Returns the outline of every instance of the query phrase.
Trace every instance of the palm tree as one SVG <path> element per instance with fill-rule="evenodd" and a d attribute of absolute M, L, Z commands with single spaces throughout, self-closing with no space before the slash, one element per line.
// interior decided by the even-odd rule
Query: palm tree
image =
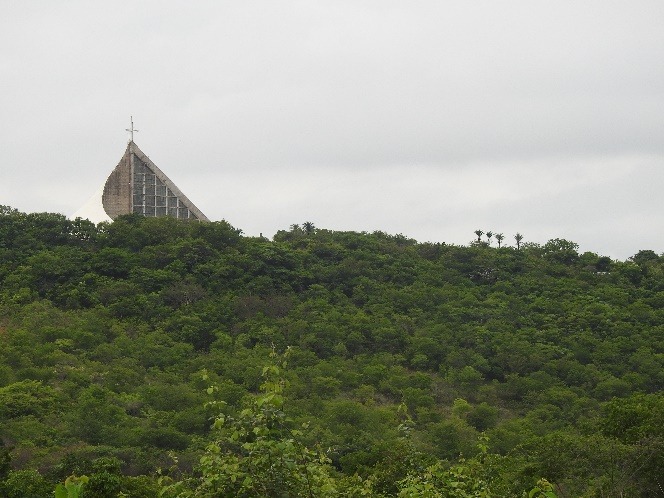
<path fill-rule="evenodd" d="M 516 241 L 517 246 L 517 250 L 521 249 L 520 248 L 520 244 L 523 239 L 523 235 L 519 233 L 517 233 L 514 237 Z"/>
<path fill-rule="evenodd" d="M 316 229 L 314 223 L 310 222 L 311 221 L 307 221 L 302 224 L 302 228 L 306 234 L 310 234 L 314 233 Z"/>
<path fill-rule="evenodd" d="M 493 237 L 493 233 L 492 231 L 488 231 L 487 233 L 486 231 L 487 242 L 488 240 L 488 245 L 492 244 L 491 243 L 491 238 Z"/>
<path fill-rule="evenodd" d="M 291 232 L 299 232 L 301 229 L 299 225 L 300 224 L 293 224 L 289 226 L 291 227 L 290 228 Z"/>
<path fill-rule="evenodd" d="M 478 229 L 474 232 L 477 236 L 478 237 L 477 241 L 480 242 L 481 242 L 481 237 L 484 233 L 483 231 Z"/>
<path fill-rule="evenodd" d="M 502 247 L 501 246 L 502 240 L 504 239 L 504 235 L 501 233 L 499 233 L 495 235 L 495 237 L 498 243 L 498 248 Z"/>

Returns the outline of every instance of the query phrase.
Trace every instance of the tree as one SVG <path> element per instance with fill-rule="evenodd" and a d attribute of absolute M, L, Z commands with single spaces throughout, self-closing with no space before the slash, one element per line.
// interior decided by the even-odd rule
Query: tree
<path fill-rule="evenodd" d="M 491 243 L 491 239 L 493 236 L 494 235 L 492 231 L 487 231 L 486 234 L 487 239 L 489 246 Z"/>
<path fill-rule="evenodd" d="M 55 498 L 79 498 L 83 487 L 89 480 L 87 476 L 78 477 L 73 475 L 66 479 L 64 484 L 60 483 L 56 486 L 55 493 Z"/>
<path fill-rule="evenodd" d="M 54 404 L 56 397 L 56 393 L 51 387 L 43 385 L 41 381 L 27 380 L 23 380 L 0 388 L 0 420 L 29 415 L 41 416 L 49 410 Z"/>
<path fill-rule="evenodd" d="M 483 231 L 479 229 L 474 232 L 477 236 L 478 237 L 477 241 L 478 243 L 481 242 L 481 237 L 484 233 Z"/>
<path fill-rule="evenodd" d="M 161 496 L 182 498 L 187 497 L 215 498 L 220 497 L 246 497 L 287 496 L 318 497 L 333 496 L 337 494 L 335 484 L 330 472 L 329 459 L 320 451 L 307 448 L 301 441 L 302 432 L 293 428 L 293 423 L 283 411 L 284 401 L 283 391 L 288 383 L 281 377 L 282 369 L 286 366 L 285 355 L 277 363 L 264 367 L 261 393 L 235 419 L 219 413 L 212 425 L 217 439 L 209 445 L 200 461 L 202 477 L 189 483 L 181 482 L 168 485 L 162 490 Z M 215 392 L 215 386 L 207 389 L 210 395 Z M 279 356 L 273 353 L 273 359 Z"/>
<path fill-rule="evenodd" d="M 0 484 L 0 496 L 7 498 L 41 498 L 51 495 L 52 487 L 40 473 L 35 470 L 28 469 L 24 470 L 17 470 L 11 471 L 5 481 Z"/>
<path fill-rule="evenodd" d="M 655 261 L 659 259 L 659 256 L 654 251 L 650 250 L 640 250 L 638 253 L 631 257 L 629 259 L 638 265 L 641 266 L 650 261 Z"/>
<path fill-rule="evenodd" d="M 542 248 L 544 256 L 554 261 L 568 265 L 572 264 L 579 259 L 578 251 L 578 244 L 564 239 L 557 238 L 549 240 Z"/>
<path fill-rule="evenodd" d="M 113 402 L 113 392 L 98 386 L 92 385 L 79 393 L 78 407 L 69 415 L 78 422 L 71 427 L 75 435 L 93 444 L 105 443 L 116 440 L 120 432 L 118 426 L 121 422 L 125 412 Z"/>
<path fill-rule="evenodd" d="M 6 447 L 2 439 L 0 439 L 0 482 L 4 481 L 7 476 L 11 470 L 11 448 Z M 1 208 L 4 206 L 0 206 L 0 210 Z"/>
<path fill-rule="evenodd" d="M 302 224 L 302 228 L 307 235 L 309 235 L 315 233 L 316 229 L 315 224 L 309 221 L 307 221 Z"/>
<path fill-rule="evenodd" d="M 521 241 L 523 240 L 523 235 L 517 232 L 514 237 L 517 245 L 517 250 L 521 249 L 520 248 Z"/>
<path fill-rule="evenodd" d="M 498 247 L 500 248 L 503 240 L 504 239 L 504 235 L 501 233 L 499 233 L 495 235 L 496 239 L 498 243 Z"/>
<path fill-rule="evenodd" d="M 494 466 L 496 465 L 495 456 L 488 453 L 488 438 L 480 436 L 478 446 L 479 456 L 467 460 L 461 459 L 457 464 L 450 466 L 444 465 L 442 461 L 437 461 L 422 472 L 409 474 L 406 479 L 399 482 L 398 498 L 491 498 L 505 495 L 496 489 Z M 555 494 L 545 495 L 550 498 L 555 498 Z"/>

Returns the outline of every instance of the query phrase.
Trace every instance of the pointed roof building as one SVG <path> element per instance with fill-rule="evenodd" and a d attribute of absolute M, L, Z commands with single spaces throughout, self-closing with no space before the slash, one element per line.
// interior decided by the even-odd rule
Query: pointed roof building
<path fill-rule="evenodd" d="M 164 217 L 168 216 L 180 219 L 203 221 L 210 221 L 182 192 L 138 147 L 132 140 L 128 144 L 123 157 L 107 179 L 104 185 L 74 216 L 88 219 L 96 223 L 103 221 L 112 221 L 121 215 L 134 213 L 148 217 Z"/>

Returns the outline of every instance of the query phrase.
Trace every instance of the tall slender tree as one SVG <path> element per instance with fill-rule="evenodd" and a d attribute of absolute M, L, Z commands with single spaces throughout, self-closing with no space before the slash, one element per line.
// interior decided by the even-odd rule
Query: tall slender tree
<path fill-rule="evenodd" d="M 477 236 L 478 237 L 477 242 L 481 242 L 481 237 L 484 233 L 483 231 L 478 229 L 474 232 Z"/>
<path fill-rule="evenodd" d="M 521 241 L 523 240 L 523 235 L 517 232 L 514 237 L 517 245 L 517 250 L 521 249 L 520 248 Z"/>
<path fill-rule="evenodd" d="M 500 248 L 503 240 L 504 239 L 504 235 L 501 233 L 499 233 L 495 235 L 495 237 L 498 243 L 498 248 Z"/>
<path fill-rule="evenodd" d="M 302 228 L 306 234 L 311 234 L 315 232 L 316 228 L 313 222 L 307 221 L 302 224 Z"/>
<path fill-rule="evenodd" d="M 493 236 L 493 232 L 491 231 L 487 231 L 486 233 L 487 241 L 490 246 L 491 243 L 491 239 Z"/>

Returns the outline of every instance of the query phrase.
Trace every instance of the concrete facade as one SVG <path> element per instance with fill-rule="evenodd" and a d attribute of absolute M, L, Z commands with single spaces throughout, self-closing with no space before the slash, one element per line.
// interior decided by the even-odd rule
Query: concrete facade
<path fill-rule="evenodd" d="M 104 186 L 102 197 L 102 205 L 105 211 L 112 220 L 116 219 L 120 215 L 132 213 L 132 202 L 131 198 L 132 192 L 132 180 L 130 143 L 127 148 L 122 158 L 116 167 L 109 176 Z"/>

